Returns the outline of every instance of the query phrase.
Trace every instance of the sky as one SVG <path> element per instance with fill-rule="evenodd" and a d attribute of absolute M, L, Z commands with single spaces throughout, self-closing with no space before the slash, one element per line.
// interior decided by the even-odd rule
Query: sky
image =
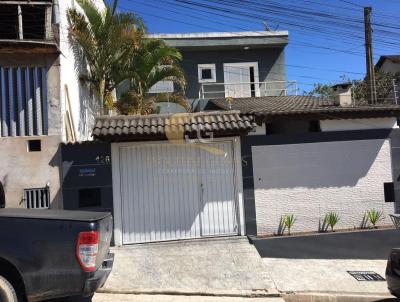
<path fill-rule="evenodd" d="M 287 80 L 297 80 L 300 92 L 311 90 L 315 83 L 337 83 L 343 81 L 343 77 L 351 79 L 359 79 L 364 77 L 366 68 L 365 57 L 363 20 L 363 6 L 372 6 L 372 11 L 374 54 L 374 64 L 383 55 L 400 54 L 400 0 L 248 0 L 182 0 L 119 0 L 118 8 L 122 11 L 132 11 L 142 17 L 150 33 L 208 32 L 213 31 L 232 32 L 243 31 L 264 30 L 263 20 L 271 30 L 289 30 L 289 43 L 286 49 L 286 58 Z"/>

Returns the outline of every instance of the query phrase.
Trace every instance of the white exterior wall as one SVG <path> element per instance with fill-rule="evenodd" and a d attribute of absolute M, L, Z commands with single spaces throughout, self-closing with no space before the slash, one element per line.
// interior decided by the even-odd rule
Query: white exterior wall
<path fill-rule="evenodd" d="M 353 119 L 331 120 L 321 120 L 320 122 L 321 132 L 338 131 L 358 130 L 379 129 L 385 129 L 398 128 L 396 118 L 381 118 L 359 119 Z"/>
<path fill-rule="evenodd" d="M 249 135 L 266 135 L 266 127 L 265 123 L 262 123 L 262 125 L 257 125 L 250 133 L 249 131 Z"/>
<path fill-rule="evenodd" d="M 62 105 L 63 112 L 62 116 L 64 120 L 64 114 L 68 107 L 66 100 L 66 94 L 65 85 L 68 86 L 72 114 L 76 135 L 78 140 L 83 140 L 90 139 L 96 113 L 98 112 L 99 107 L 97 102 L 86 85 L 82 85 L 79 80 L 79 74 L 85 72 L 86 66 L 83 55 L 77 51 L 76 44 L 72 42 L 68 34 L 68 27 L 67 10 L 72 7 L 78 7 L 76 1 L 72 0 L 64 0 L 59 1 L 60 11 L 60 49 L 62 54 L 60 56 L 60 74 L 61 80 L 60 84 Z M 98 8 L 102 9 L 106 8 L 102 0 L 93 0 Z M 63 135 L 65 139 L 65 133 Z"/>
<path fill-rule="evenodd" d="M 332 211 L 337 212 L 340 217 L 337 229 L 360 227 L 364 214 L 367 210 L 376 209 L 384 212 L 385 220 L 380 224 L 390 224 L 390 219 L 387 214 L 394 212 L 394 203 L 384 203 L 384 194 L 383 183 L 392 181 L 390 146 L 389 140 L 368 140 L 301 144 L 266 146 L 252 146 L 256 211 L 257 227 L 257 235 L 277 233 L 281 216 L 285 214 L 294 214 L 297 219 L 291 232 L 317 231 L 327 212 Z"/>

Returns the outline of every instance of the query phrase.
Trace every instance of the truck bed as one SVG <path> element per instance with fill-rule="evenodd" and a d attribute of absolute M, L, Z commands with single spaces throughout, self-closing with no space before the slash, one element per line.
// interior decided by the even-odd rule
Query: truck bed
<path fill-rule="evenodd" d="M 105 212 L 96 212 L 78 211 L 56 210 L 48 209 L 50 210 L 42 210 L 11 208 L 0 209 L 0 218 L 17 218 L 53 220 L 79 221 L 89 222 L 93 222 L 101 220 L 112 214 Z"/>
<path fill-rule="evenodd" d="M 71 296 L 81 296 L 90 295 L 105 282 L 112 268 L 113 256 L 108 253 L 113 230 L 111 213 L 78 211 L 19 209 L 6 208 L 0 210 L 0 275 L 5 275 L 9 277 L 14 287 L 26 296 L 27 300 L 32 302 Z M 84 257 L 79 254 L 78 244 L 83 246 L 83 255 L 87 245 L 96 245 L 95 262 L 93 269 L 87 270 L 82 265 Z M 95 233 L 94 237 L 84 237 L 80 243 L 82 233 L 90 234 Z"/>

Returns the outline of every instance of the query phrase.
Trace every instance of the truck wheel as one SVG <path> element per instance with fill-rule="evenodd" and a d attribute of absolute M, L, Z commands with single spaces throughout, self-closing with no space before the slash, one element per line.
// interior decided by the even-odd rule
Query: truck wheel
<path fill-rule="evenodd" d="M 1 276 L 0 277 L 0 301 L 3 302 L 18 302 L 18 300 L 16 292 L 14 288 L 8 280 Z"/>

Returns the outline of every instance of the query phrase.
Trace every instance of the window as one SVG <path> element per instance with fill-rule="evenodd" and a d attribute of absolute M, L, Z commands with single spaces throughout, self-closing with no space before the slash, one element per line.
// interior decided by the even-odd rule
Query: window
<path fill-rule="evenodd" d="M 314 120 L 309 122 L 309 132 L 321 132 L 320 123 L 320 121 L 318 120 Z"/>
<path fill-rule="evenodd" d="M 97 207 L 101 206 L 101 192 L 100 188 L 86 188 L 82 189 L 79 189 L 79 208 L 90 207 Z"/>
<path fill-rule="evenodd" d="M 2 20 L 0 28 L 0 39 L 18 39 L 18 6 L 16 5 L 0 5 L 0 10 L 1 14 L 0 15 L 2 19 Z"/>
<path fill-rule="evenodd" d="M 199 64 L 198 67 L 198 73 L 199 83 L 214 82 L 216 82 L 216 68 L 215 64 Z"/>
<path fill-rule="evenodd" d="M 149 93 L 170 93 L 174 92 L 174 86 L 172 81 L 161 81 L 157 83 L 150 88 Z"/>
<path fill-rule="evenodd" d="M 21 40 L 25 39 L 32 40 L 42 40 L 46 39 L 46 21 L 48 26 L 50 26 L 50 18 L 46 18 L 46 14 L 51 13 L 51 1 L 34 1 L 31 3 L 28 1 L 10 1 L 11 4 L 0 4 L 0 15 L 2 19 L 2 25 L 0 29 L 0 39 L 6 39 Z"/>
<path fill-rule="evenodd" d="M 45 19 L 46 7 L 42 5 L 43 6 L 31 6 L 25 5 L 27 6 L 21 6 L 22 13 L 23 35 L 23 39 L 45 39 L 45 25 L 46 21 Z"/>
<path fill-rule="evenodd" d="M 46 68 L 38 66 L 29 66 L 7 67 L 0 66 L 0 137 L 17 136 L 28 136 L 47 135 L 48 131 L 47 101 L 46 74 Z"/>
<path fill-rule="evenodd" d="M 28 140 L 27 144 L 28 146 L 28 152 L 40 152 L 41 150 L 41 140 Z"/>
<path fill-rule="evenodd" d="M 50 196 L 49 187 L 43 187 L 45 188 L 24 189 L 24 199 L 25 207 L 28 209 L 48 209 L 50 206 Z"/>
<path fill-rule="evenodd" d="M 149 93 L 157 94 L 158 93 L 170 93 L 174 92 L 174 83 L 173 81 L 163 80 L 165 81 L 160 81 L 154 85 L 150 88 Z M 162 65 L 157 68 L 161 69 L 165 67 L 167 67 L 170 65 Z"/>

